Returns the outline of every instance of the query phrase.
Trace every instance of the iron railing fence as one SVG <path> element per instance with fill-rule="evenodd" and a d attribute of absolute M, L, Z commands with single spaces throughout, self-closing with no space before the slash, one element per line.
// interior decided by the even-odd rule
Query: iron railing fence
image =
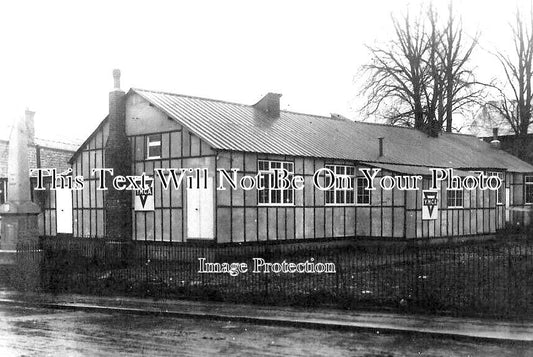
<path fill-rule="evenodd" d="M 18 245 L 17 263 L 21 271 L 39 274 L 37 288 L 47 291 L 91 294 L 148 296 L 158 298 L 186 298 L 251 303 L 352 308 L 403 309 L 412 311 L 466 315 L 481 315 L 516 317 L 533 317 L 533 242 L 527 238 L 502 241 L 440 245 L 413 245 L 363 246 L 355 243 L 341 246 L 333 246 L 328 243 L 257 244 L 253 245 L 225 245 L 221 246 L 192 244 L 176 245 L 151 242 L 117 242 L 94 239 L 81 239 L 45 237 L 39 243 Z M 335 272 L 324 272 L 328 267 Z M 299 272 L 303 265 L 306 272 Z"/>

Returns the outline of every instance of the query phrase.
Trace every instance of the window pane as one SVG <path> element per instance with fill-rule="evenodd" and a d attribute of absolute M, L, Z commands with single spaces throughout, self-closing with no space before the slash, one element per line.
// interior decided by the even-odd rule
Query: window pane
<path fill-rule="evenodd" d="M 283 164 L 283 166 L 287 171 L 292 172 L 293 172 L 293 163 L 287 162 Z"/>
<path fill-rule="evenodd" d="M 339 190 L 337 191 L 336 192 L 336 203 L 339 204 L 344 203 L 344 192 L 343 190 Z"/>
<path fill-rule="evenodd" d="M 148 153 L 149 157 L 160 157 L 161 155 L 161 145 L 157 145 L 159 146 L 149 146 L 148 149 Z"/>
<path fill-rule="evenodd" d="M 285 190 L 284 192 L 285 196 L 284 203 L 293 203 L 293 190 Z"/>
<path fill-rule="evenodd" d="M 0 204 L 4 204 L 6 200 L 6 189 L 5 182 L 7 181 L 1 180 L 0 181 Z"/>
<path fill-rule="evenodd" d="M 161 134 L 154 134 L 148 136 L 147 155 L 148 158 L 161 157 L 162 150 L 161 147 Z"/>
<path fill-rule="evenodd" d="M 529 204 L 533 203 L 533 176 L 526 176 L 525 179 L 525 203 Z"/>
<path fill-rule="evenodd" d="M 366 178 L 362 177 L 358 177 L 357 180 L 357 203 L 360 204 L 369 204 L 370 202 L 370 191 L 366 189 L 367 182 Z"/>
<path fill-rule="evenodd" d="M 346 192 L 346 202 L 347 204 L 351 204 L 355 203 L 354 200 L 354 192 L 353 190 L 349 190 L 347 191 Z"/>
<path fill-rule="evenodd" d="M 326 204 L 354 204 L 356 195 L 354 191 L 355 187 L 354 185 L 355 181 L 353 176 L 355 172 L 355 167 L 346 165 L 332 165 L 331 164 L 323 166 L 333 172 L 334 176 L 324 173 L 325 180 L 324 184 L 326 187 L 335 182 L 335 186 L 331 190 L 326 192 Z"/>
<path fill-rule="evenodd" d="M 149 135 L 148 140 L 149 143 L 157 142 L 161 142 L 161 134 L 152 134 L 154 135 Z"/>
<path fill-rule="evenodd" d="M 281 190 L 271 190 L 271 202 L 269 203 L 281 203 Z"/>
<path fill-rule="evenodd" d="M 463 190 L 447 190 L 447 203 L 448 207 L 463 207 L 463 200 L 464 194 Z"/>
<path fill-rule="evenodd" d="M 290 180 L 293 176 L 292 172 L 294 167 L 292 162 L 271 161 L 265 160 L 258 160 L 258 170 L 260 175 L 259 179 L 264 189 L 258 191 L 258 203 L 265 204 L 292 204 L 294 201 L 294 193 L 292 189 L 284 190 L 280 188 L 276 189 L 273 188 L 273 177 L 274 179 L 273 170 L 276 169 L 284 169 L 289 172 L 288 179 Z"/>

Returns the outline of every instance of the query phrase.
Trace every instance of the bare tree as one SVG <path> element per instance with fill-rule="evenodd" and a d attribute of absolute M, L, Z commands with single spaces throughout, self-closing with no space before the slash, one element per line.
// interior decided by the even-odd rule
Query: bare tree
<path fill-rule="evenodd" d="M 363 109 L 369 114 L 382 114 L 390 123 L 411 126 L 425 131 L 432 135 L 436 135 L 446 123 L 446 130 L 451 132 L 453 114 L 472 102 L 477 102 L 483 93 L 482 85 L 476 81 L 472 70 L 468 66 L 473 51 L 477 44 L 477 34 L 473 39 L 465 40 L 461 23 L 455 20 L 453 10 L 450 2 L 448 15 L 445 25 L 440 25 L 435 10 L 431 5 L 412 20 L 408 14 L 399 19 L 393 17 L 394 37 L 387 45 L 380 47 L 367 46 L 372 56 L 371 62 L 363 67 L 363 71 L 368 75 L 361 92 L 368 98 Z"/>
<path fill-rule="evenodd" d="M 363 89 L 368 98 L 365 108 L 370 114 L 376 114 L 384 104 L 388 104 L 388 113 L 384 114 L 392 123 L 412 126 L 419 129 L 424 128 L 424 114 L 423 93 L 427 80 L 427 68 L 424 64 L 424 59 L 429 48 L 425 34 L 424 24 L 417 19 L 412 23 L 408 13 L 402 20 L 392 19 L 395 32 L 395 37 L 386 48 L 373 47 L 367 46 L 372 56 L 371 63 L 362 67 L 370 75 Z"/>
<path fill-rule="evenodd" d="M 470 104 L 479 104 L 479 100 L 483 97 L 483 93 L 485 85 L 476 81 L 474 74 L 472 69 L 468 67 L 468 63 L 475 48 L 478 42 L 478 33 L 473 39 L 465 40 L 461 22 L 456 22 L 453 11 L 451 1 L 448 8 L 448 19 L 443 32 L 439 54 L 442 67 L 442 74 L 441 72 L 443 87 L 442 103 L 443 111 L 442 116 L 438 118 L 440 127 L 444 126 L 444 116 L 446 121 L 446 131 L 451 133 L 453 122 L 453 113 Z"/>
<path fill-rule="evenodd" d="M 500 100 L 489 103 L 505 118 L 519 138 L 526 136 L 532 121 L 532 108 L 531 108 L 533 96 L 532 89 L 532 83 L 533 73 L 532 69 L 533 57 L 533 13 L 531 13 L 526 23 L 517 10 L 515 18 L 515 22 L 512 26 L 512 30 L 514 49 L 513 55 L 506 55 L 501 52 L 497 52 L 497 56 L 504 70 L 506 81 L 510 88 L 510 92 L 508 93 L 502 89 L 496 88 L 499 92 L 500 96 Z"/>

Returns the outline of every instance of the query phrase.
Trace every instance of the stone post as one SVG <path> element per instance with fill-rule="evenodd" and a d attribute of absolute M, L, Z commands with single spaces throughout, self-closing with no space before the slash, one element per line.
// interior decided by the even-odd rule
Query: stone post
<path fill-rule="evenodd" d="M 40 282 L 40 254 L 37 250 L 37 244 L 39 235 L 38 222 L 39 206 L 31 201 L 30 188 L 30 179 L 28 157 L 28 149 L 29 133 L 27 123 L 33 119 L 34 113 L 27 110 L 25 117 L 17 119 L 12 129 L 9 142 L 7 202 L 0 206 L 0 268 L 9 273 L 4 277 L 21 289 L 34 289 L 38 287 Z M 20 243 L 28 245 L 18 253 L 17 246 Z"/>
<path fill-rule="evenodd" d="M 16 250 L 17 243 L 32 243 L 37 242 L 39 233 L 38 230 L 38 219 L 37 217 L 40 212 L 40 207 L 31 201 L 28 156 L 28 129 L 26 123 L 29 117 L 33 118 L 34 113 L 27 110 L 25 118 L 19 118 L 16 122 L 11 132 L 9 145 L 8 168 L 7 202 L 0 206 L 1 229 L 0 250 Z"/>

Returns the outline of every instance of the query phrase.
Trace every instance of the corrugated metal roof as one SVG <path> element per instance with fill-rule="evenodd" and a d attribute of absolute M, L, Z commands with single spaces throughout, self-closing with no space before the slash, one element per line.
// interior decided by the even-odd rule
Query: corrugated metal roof
<path fill-rule="evenodd" d="M 208 99 L 140 89 L 131 89 L 211 145 L 215 149 L 335 159 L 354 160 L 381 163 L 433 167 L 470 168 L 486 168 L 505 169 L 516 172 L 533 172 L 532 166 L 501 150 L 491 148 L 489 144 L 469 135 L 443 133 L 435 138 L 415 129 L 386 125 L 360 122 L 285 111 L 281 111 L 279 118 L 273 118 L 253 106 Z M 384 137 L 384 156 L 378 157 L 378 139 Z"/>

